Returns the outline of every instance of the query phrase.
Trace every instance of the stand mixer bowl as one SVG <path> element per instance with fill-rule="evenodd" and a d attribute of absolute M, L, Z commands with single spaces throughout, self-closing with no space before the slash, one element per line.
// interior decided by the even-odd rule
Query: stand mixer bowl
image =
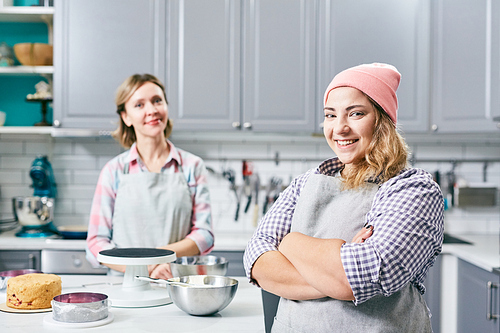
<path fill-rule="evenodd" d="M 54 198 L 31 196 L 28 197 L 15 197 L 12 199 L 14 216 L 19 222 L 23 226 L 33 227 L 38 226 L 42 226 L 52 222 L 53 218 L 54 204 Z"/>

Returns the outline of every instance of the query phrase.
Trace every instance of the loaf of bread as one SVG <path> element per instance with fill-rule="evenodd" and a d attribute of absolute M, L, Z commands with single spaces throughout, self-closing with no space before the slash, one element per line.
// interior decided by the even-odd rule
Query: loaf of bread
<path fill-rule="evenodd" d="M 61 294 L 62 285 L 60 277 L 54 274 L 32 273 L 10 278 L 7 282 L 7 288 L 6 292 L 7 296 L 6 305 L 11 308 L 29 310 L 51 308 L 51 300 L 56 296 Z"/>

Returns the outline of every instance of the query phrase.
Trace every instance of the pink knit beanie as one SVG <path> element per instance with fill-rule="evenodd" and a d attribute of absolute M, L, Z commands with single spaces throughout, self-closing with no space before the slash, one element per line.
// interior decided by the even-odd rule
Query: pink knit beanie
<path fill-rule="evenodd" d="M 330 91 L 339 87 L 350 87 L 358 89 L 367 95 L 380 105 L 390 117 L 395 125 L 397 122 L 397 115 L 398 103 L 396 93 L 400 81 L 401 75 L 395 67 L 389 64 L 377 63 L 365 64 L 346 69 L 335 76 L 327 88 L 324 97 L 325 105 Z"/>

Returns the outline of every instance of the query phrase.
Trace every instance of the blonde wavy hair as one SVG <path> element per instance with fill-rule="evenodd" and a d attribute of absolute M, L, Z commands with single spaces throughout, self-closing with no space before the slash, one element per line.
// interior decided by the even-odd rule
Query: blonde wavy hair
<path fill-rule="evenodd" d="M 151 74 L 134 74 L 126 79 L 118 88 L 116 93 L 115 102 L 117 108 L 117 112 L 119 116 L 119 123 L 118 128 L 110 134 L 125 148 L 130 148 L 137 140 L 134 128 L 125 124 L 121 116 L 121 112 L 126 112 L 125 105 L 132 95 L 143 85 L 148 82 L 155 84 L 160 87 L 164 95 L 165 100 L 168 105 L 165 89 L 160 80 Z M 165 139 L 169 137 L 172 131 L 173 125 L 172 121 L 169 117 L 167 125 L 164 131 Z"/>
<path fill-rule="evenodd" d="M 343 184 L 343 189 L 352 189 L 364 186 L 366 181 L 375 178 L 382 183 L 387 181 L 398 174 L 404 169 L 408 167 L 408 161 L 409 149 L 404 139 L 399 133 L 391 119 L 387 114 L 375 101 L 365 94 L 374 107 L 376 116 L 374 133 L 372 141 L 366 151 L 364 160 L 351 168 L 342 172 Z"/>

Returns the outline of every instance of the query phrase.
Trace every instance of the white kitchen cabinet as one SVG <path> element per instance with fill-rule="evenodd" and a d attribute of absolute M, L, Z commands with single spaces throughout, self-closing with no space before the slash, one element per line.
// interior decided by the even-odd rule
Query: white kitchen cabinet
<path fill-rule="evenodd" d="M 211 1 L 198 0 L 186 1 L 168 1 L 167 10 L 167 27 L 168 41 L 166 75 L 166 86 L 169 105 L 169 117 L 173 118 L 175 130 L 203 130 L 207 131 L 232 129 L 232 123 L 239 121 L 240 107 L 240 19 L 241 5 L 240 1 L 215 0 Z"/>
<path fill-rule="evenodd" d="M 458 262 L 457 315 L 457 333 L 468 333 L 472 332 L 491 333 L 496 333 L 500 332 L 500 294 L 499 290 L 500 282 L 500 276 L 459 259 Z"/>
<path fill-rule="evenodd" d="M 168 40 L 166 77 L 169 100 L 169 111 L 176 129 L 213 131 L 222 130 L 246 130 L 276 132 L 310 132 L 314 131 L 315 51 L 315 1 L 289 0 L 261 1 L 194 0 L 190 1 L 169 1 L 167 10 Z"/>
<path fill-rule="evenodd" d="M 242 108 L 241 123 L 244 128 L 250 128 L 257 131 L 274 131 L 303 132 L 310 133 L 314 131 L 316 120 L 315 116 L 318 111 L 315 101 L 316 12 L 316 1 L 296 0 L 275 0 L 271 1 L 257 0 L 245 0 L 244 5 L 244 17 L 242 37 L 243 56 L 242 69 Z"/>
<path fill-rule="evenodd" d="M 491 118 L 500 114 L 500 46 L 499 42 L 500 34 L 500 5 L 499 1 L 483 0 L 437 0 L 432 2 L 432 34 L 434 38 L 433 42 L 432 85 L 432 130 L 440 133 L 491 132 L 499 132 L 497 126 Z"/>
<path fill-rule="evenodd" d="M 54 29 L 54 63 L 56 70 L 54 76 L 54 126 L 64 128 L 80 128 L 110 130 L 117 128 L 118 120 L 114 100 L 117 87 L 129 76 L 136 73 L 151 73 L 163 80 L 165 39 L 164 16 L 164 1 L 156 0 L 109 0 L 105 1 L 95 0 L 79 0 L 65 1 L 55 0 Z"/>
<path fill-rule="evenodd" d="M 397 67 L 402 74 L 398 95 L 399 102 L 398 121 L 399 125 L 404 132 L 424 132 L 428 130 L 429 109 L 430 19 L 430 0 L 410 0 L 406 1 L 392 0 L 379 1 L 363 0 L 344 1 L 340 0 L 319 0 L 318 61 L 318 79 L 316 99 L 319 103 L 317 112 L 321 111 L 324 91 L 334 76 L 344 69 L 361 64 L 377 62 L 389 63 Z"/>

